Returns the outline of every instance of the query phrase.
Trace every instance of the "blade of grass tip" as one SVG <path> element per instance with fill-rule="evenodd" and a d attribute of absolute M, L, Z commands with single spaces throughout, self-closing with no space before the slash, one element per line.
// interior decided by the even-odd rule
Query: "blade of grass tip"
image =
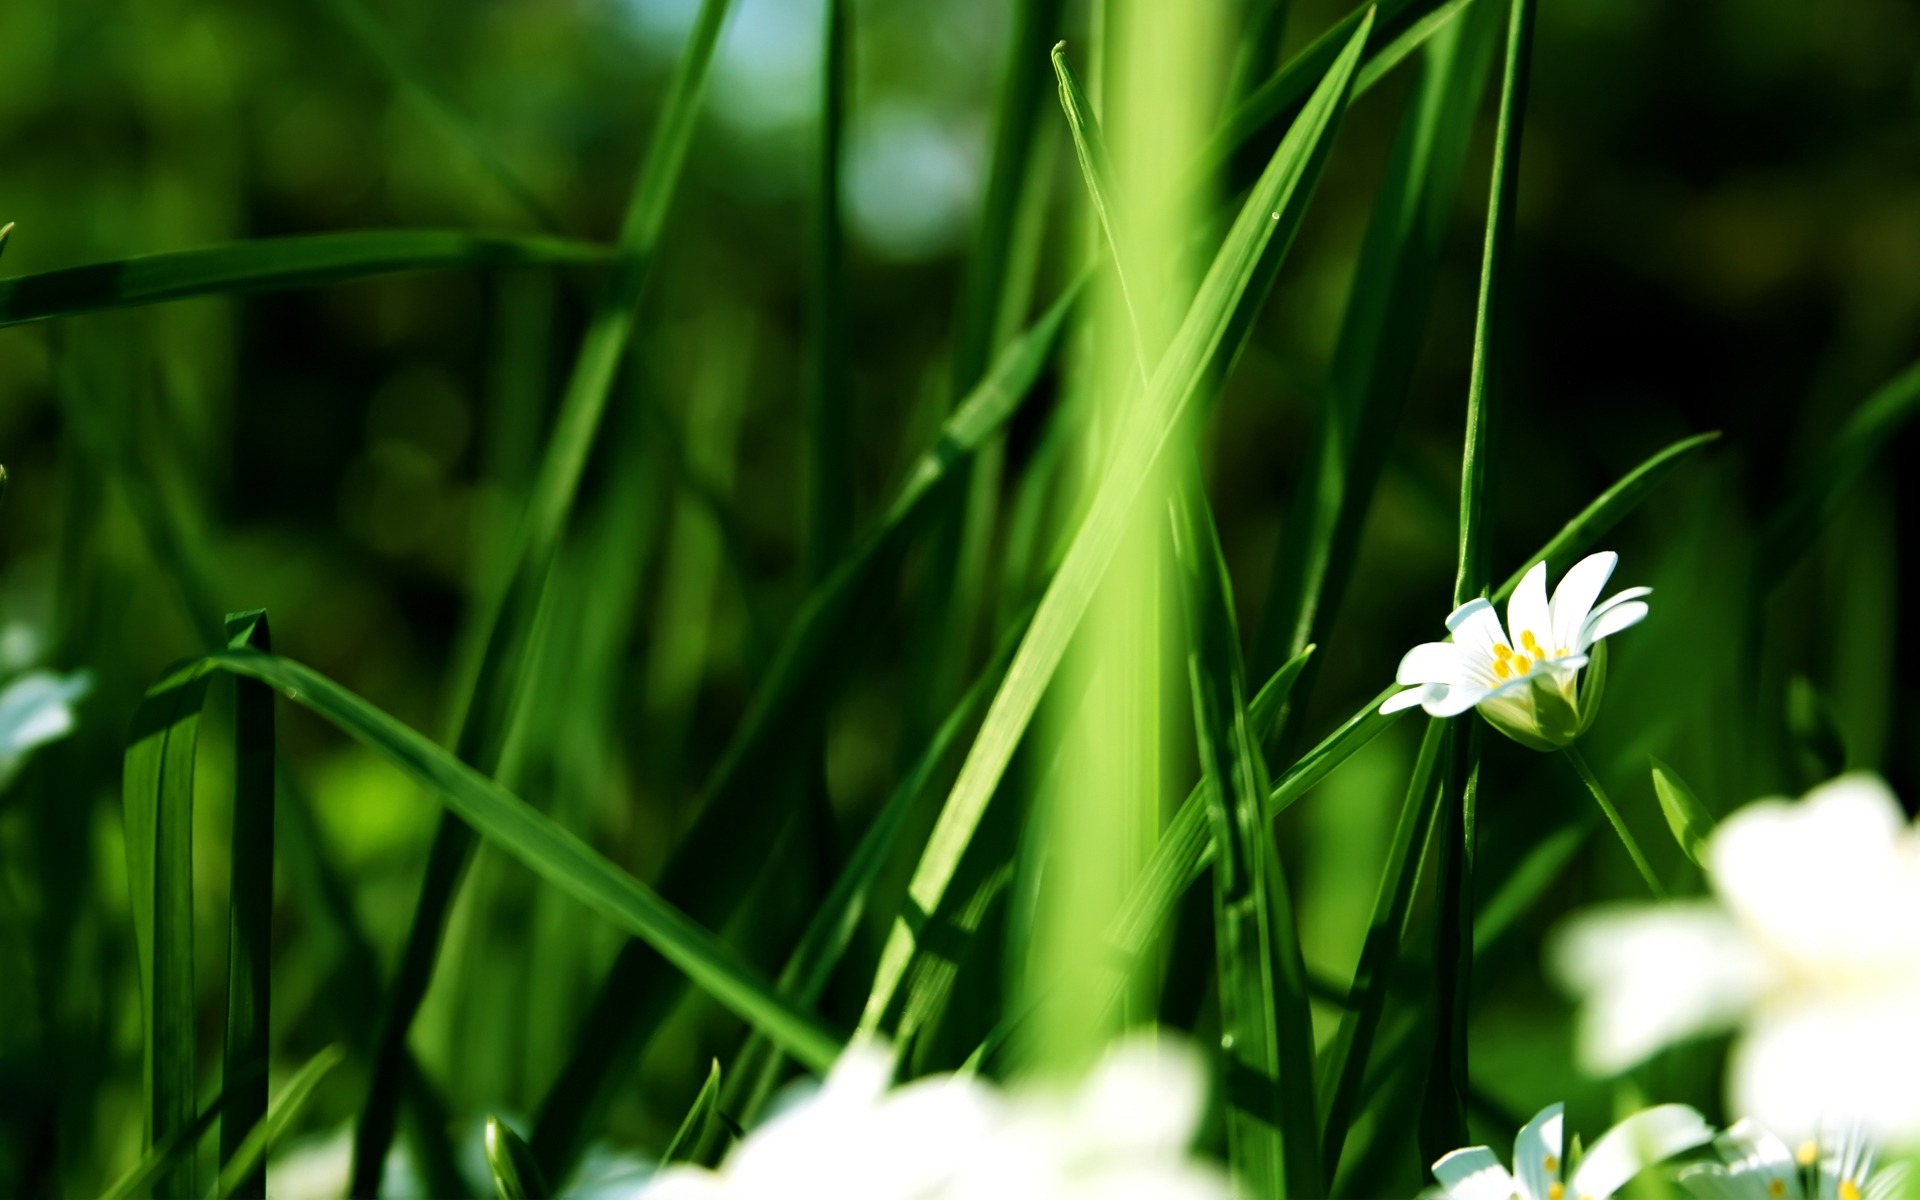
<path fill-rule="evenodd" d="M 839 187 L 846 116 L 850 37 L 847 0 L 826 0 L 822 7 L 824 20 L 821 125 L 816 177 L 815 266 L 817 277 L 813 317 L 813 386 L 809 392 L 808 429 L 809 458 L 806 549 L 809 583 L 823 579 L 842 555 L 851 529 L 853 472 L 847 455 L 851 443 L 851 381 L 846 352 L 846 316 L 843 218 Z"/>
<path fill-rule="evenodd" d="M 1651 775 L 1656 794 L 1675 841 L 1697 866 L 1706 867 L 1705 846 L 1715 824 L 1712 814 L 1675 770 L 1657 758 L 1651 758 Z"/>
<path fill-rule="evenodd" d="M 1350 991 L 1353 1007 L 1343 1017 L 1328 1055 L 1323 1083 L 1324 1135 L 1322 1158 L 1330 1174 L 1336 1174 L 1349 1135 L 1371 1051 L 1393 977 L 1425 839 L 1439 791 L 1435 777 L 1449 722 L 1430 718 L 1407 788 Z"/>
<path fill-rule="evenodd" d="M 213 1195 L 218 1200 L 239 1195 L 239 1186 L 256 1177 L 263 1178 L 268 1153 L 298 1117 L 317 1086 L 346 1056 L 339 1046 L 329 1046 L 310 1059 L 287 1084 L 274 1104 L 247 1133 L 221 1170 Z"/>
<path fill-rule="evenodd" d="M 15 222 L 9 222 L 5 225 L 0 227 L 0 256 L 3 256 L 9 240 L 15 227 Z"/>
<path fill-rule="evenodd" d="M 150 691 L 137 710 L 124 762 L 123 789 L 130 898 L 140 959 L 145 1037 L 143 1068 L 146 1096 L 146 1145 L 155 1147 L 194 1120 L 196 1046 L 194 992 L 192 889 L 192 815 L 194 754 L 206 681 L 196 677 Z M 194 1156 L 189 1152 L 162 1174 L 156 1189 L 162 1195 L 198 1196 Z"/>
<path fill-rule="evenodd" d="M 613 255 L 607 246 L 558 238 L 493 236 L 456 231 L 368 231 L 263 239 L 185 251 L 134 257 L 0 280 L 0 327 L 107 309 L 147 305 L 207 295 L 284 290 L 347 282 L 381 275 L 457 267 L 494 267 L 599 263 Z"/>
<path fill-rule="evenodd" d="M 1265 764 L 1249 724 L 1225 564 L 1194 471 L 1175 493 L 1176 544 L 1189 630 L 1189 667 L 1195 727 L 1217 853 L 1214 868 L 1221 1044 L 1226 1060 L 1228 1156 L 1237 1179 L 1261 1195 L 1311 1196 L 1323 1194 L 1313 1089 L 1313 1039 L 1305 974 L 1284 873 L 1265 814 L 1268 783 Z"/>
<path fill-rule="evenodd" d="M 273 692 L 254 680 L 235 681 L 235 758 L 230 863 L 228 988 L 223 1080 L 251 1079 L 251 1083 L 226 1083 L 221 1125 L 220 1159 L 235 1159 L 246 1135 L 268 1110 L 267 1066 L 270 1028 L 271 923 L 274 888 L 274 799 L 276 754 Z M 270 630 L 264 610 L 228 615 L 229 645 L 271 652 Z M 263 1169 L 233 1183 L 232 1194 L 245 1197 L 266 1197 Z"/>
<path fill-rule="evenodd" d="M 224 1102 L 222 1095 L 201 1111 L 190 1124 L 179 1129 L 154 1146 L 131 1168 L 102 1193 L 102 1200 L 127 1200 L 145 1194 L 150 1184 L 173 1167 L 180 1157 L 195 1152 L 199 1140 L 219 1119 Z"/>
<path fill-rule="evenodd" d="M 1344 106 L 1347 85 L 1371 24 L 1364 22 L 1281 145 L 1238 216 L 1128 428 L 1109 461 L 1091 507 L 1037 609 L 1034 621 L 967 757 L 910 887 L 911 902 L 924 912 L 935 911 L 963 851 L 1053 675 L 1127 523 L 1130 506 L 1202 380 L 1234 355 L 1297 229 Z M 886 1011 L 915 951 L 915 935 L 903 924 L 895 924 L 862 1023 L 868 1028 Z"/>
<path fill-rule="evenodd" d="M 721 1068 L 718 1059 L 711 1061 L 709 1073 L 687 1114 L 663 1153 L 660 1161 L 662 1166 L 690 1160 L 706 1137 L 717 1113 L 722 1081 Z"/>
<path fill-rule="evenodd" d="M 551 819 L 424 736 L 327 677 L 295 661 L 242 648 L 216 651 L 177 667 L 148 693 L 149 702 L 167 700 L 217 671 L 260 681 L 329 722 L 441 798 L 447 808 L 542 878 L 629 933 L 652 942 L 668 960 L 745 1021 L 766 1031 L 810 1069 L 823 1070 L 836 1059 L 842 1039 L 813 1016 L 784 1000 L 725 943 Z"/>
<path fill-rule="evenodd" d="M 878 527 L 806 598 L 702 791 L 698 817 L 662 872 L 661 892 L 710 925 L 722 925 L 767 854 L 787 814 L 774 803 L 766 780 L 784 777 L 810 741 L 811 722 L 842 686 L 859 648 L 870 635 L 871 612 L 886 602 L 881 587 L 940 496 L 958 488 L 957 468 L 1018 410 L 1047 364 L 1081 289 L 1070 289 L 1024 337 L 1003 351 L 990 374 L 944 424 L 934 444 L 920 457 Z M 530 1141 L 549 1178 L 564 1178 L 590 1130 L 589 1114 L 598 1111 L 672 1005 L 678 984 L 650 948 L 636 941 L 625 946 L 600 986 L 568 1060 L 543 1099 Z"/>
<path fill-rule="evenodd" d="M 1518 169 L 1532 34 L 1533 0 L 1512 0 L 1503 73 L 1469 389 L 1462 471 L 1458 566 L 1453 598 L 1456 607 L 1485 592 L 1488 587 L 1484 527 L 1486 468 L 1490 431 L 1490 382 L 1508 320 L 1505 284 L 1519 179 Z M 1422 1150 L 1432 1159 L 1466 1141 L 1465 1096 L 1468 1069 L 1467 1012 L 1471 981 L 1475 821 L 1479 768 L 1480 727 L 1456 722 L 1452 780 L 1448 799 L 1458 797 L 1459 809 L 1446 824 L 1449 839 L 1442 844 L 1441 913 L 1437 954 L 1439 1003 L 1433 1065 L 1429 1073 L 1421 1127 Z"/>
<path fill-rule="evenodd" d="M 485 1127 L 485 1152 L 490 1172 L 499 1200 L 545 1200 L 551 1193 L 526 1143 L 496 1116 L 490 1116 Z"/>
<path fill-rule="evenodd" d="M 503 585 L 488 599 L 480 661 L 468 688 L 454 741 L 457 757 L 490 775 L 496 767 L 524 676 L 526 647 L 615 377 L 629 345 L 645 283 L 677 188 L 729 0 L 703 0 L 661 113 L 624 220 L 617 257 L 586 332 L 509 557 Z M 389 988 L 366 1102 L 356 1130 L 350 1188 L 356 1195 L 376 1193 L 395 1127 L 408 1031 L 427 989 L 453 899 L 475 844 L 474 834 L 449 812 L 441 814 L 405 947 Z"/>
<path fill-rule="evenodd" d="M 1878 389 L 1856 410 L 1808 474 L 1767 521 L 1756 540 L 1752 559 L 1753 593 L 1757 599 L 1769 595 L 1814 542 L 1818 533 L 1837 514 L 1850 491 L 1870 466 L 1878 451 L 1920 411 L 1920 365 L 1918 361 Z"/>
<path fill-rule="evenodd" d="M 551 232 L 559 225 L 532 189 L 486 136 L 430 83 L 421 67 L 403 50 L 385 27 L 356 0 L 320 0 L 321 7 L 338 23 L 387 77 L 390 84 L 432 125 L 451 142 L 460 146 L 492 179 L 503 194 L 515 203 L 537 225 Z"/>
<path fill-rule="evenodd" d="M 1325 614 L 1339 611 L 1371 500 L 1387 458 L 1415 365 L 1444 246 L 1457 208 L 1465 162 L 1498 36 L 1497 9 L 1483 3 L 1465 20 L 1444 27 L 1429 40 L 1414 94 L 1401 118 L 1366 232 L 1330 370 L 1328 395 L 1310 457 L 1296 484 L 1275 559 L 1275 597 L 1262 615 L 1250 660 L 1254 670 L 1264 670 L 1325 635 Z M 1311 671 L 1296 700 L 1306 703 L 1316 674 Z"/>

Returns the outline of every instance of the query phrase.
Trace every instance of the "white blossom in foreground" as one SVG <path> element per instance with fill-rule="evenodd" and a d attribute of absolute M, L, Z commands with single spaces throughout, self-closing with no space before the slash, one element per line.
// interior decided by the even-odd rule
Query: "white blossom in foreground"
<path fill-rule="evenodd" d="M 1385 700 L 1380 710 L 1387 714 L 1418 704 L 1434 717 L 1453 717 L 1474 708 L 1499 731 L 1528 747 L 1549 752 L 1566 746 L 1586 730 L 1596 715 L 1605 672 L 1602 640 L 1641 621 L 1648 613 L 1649 587 L 1630 588 L 1595 604 L 1617 562 L 1617 554 L 1603 551 L 1582 559 L 1565 574 L 1549 601 L 1544 561 L 1528 569 L 1509 600 L 1504 627 L 1492 602 L 1479 597 L 1459 607 L 1447 619 L 1451 640 L 1417 645 L 1401 659 L 1396 681 L 1412 687 Z"/>
<path fill-rule="evenodd" d="M 771 1117 L 736 1146 L 718 1171 L 672 1167 L 640 1190 L 639 1200 L 1039 1200 L 1226 1200 L 1230 1193 L 1224 1174 L 1190 1155 L 1188 1147 L 1202 1115 L 1206 1093 L 1204 1068 L 1189 1048 L 1166 1040 L 1132 1038 L 1115 1045 L 1077 1088 L 1067 1092 L 1029 1086 L 1005 1091 L 972 1075 L 936 1075 L 891 1088 L 892 1055 L 871 1043 L 850 1046 L 814 1094 Z"/>
<path fill-rule="evenodd" d="M 1575 919 L 1551 947 L 1551 967 L 1563 983 L 1584 1000 L 1578 1044 L 1583 1066 L 1599 1075 L 1624 1071 L 1672 1041 L 1738 1027 L 1728 1078 L 1729 1106 L 1796 1141 L 1854 1121 L 1883 1146 L 1920 1147 L 1920 846 L 1920 831 L 1908 825 L 1894 796 L 1877 776 L 1854 773 L 1816 788 L 1801 801 L 1762 800 L 1723 820 L 1707 841 L 1706 861 L 1715 899 L 1602 909 Z"/>
<path fill-rule="evenodd" d="M 1680 1187 L 1697 1200 L 1892 1200 L 1902 1192 L 1908 1170 L 1902 1164 L 1874 1171 L 1874 1150 L 1856 1125 L 1815 1141 L 1804 1141 L 1797 1148 L 1750 1120 L 1742 1120 L 1715 1139 L 1714 1146 L 1722 1161 L 1689 1166 L 1679 1174 Z"/>
<path fill-rule="evenodd" d="M 1685 1105 L 1662 1105 L 1630 1115 L 1593 1143 L 1568 1172 L 1564 1133 L 1563 1105 L 1556 1103 L 1540 1111 L 1516 1136 L 1511 1172 L 1485 1145 L 1456 1150 L 1436 1161 L 1432 1168 L 1440 1187 L 1430 1194 L 1454 1200 L 1606 1200 L 1643 1169 L 1710 1140 L 1714 1133 L 1697 1111 Z"/>

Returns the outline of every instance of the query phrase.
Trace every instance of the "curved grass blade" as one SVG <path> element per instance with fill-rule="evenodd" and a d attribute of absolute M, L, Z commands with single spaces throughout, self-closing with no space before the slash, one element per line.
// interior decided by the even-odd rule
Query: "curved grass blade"
<path fill-rule="evenodd" d="M 250 1179 L 263 1178 L 268 1153 L 299 1115 L 314 1090 L 326 1075 L 345 1058 L 344 1051 L 337 1046 L 328 1046 L 307 1062 L 281 1092 L 280 1097 L 247 1133 L 221 1170 L 214 1192 L 215 1200 L 223 1200 L 240 1194 L 238 1189 Z"/>
<path fill-rule="evenodd" d="M 230 862 L 228 986 L 223 1075 L 228 1082 L 221 1120 L 220 1157 L 225 1162 L 239 1157 L 246 1134 L 267 1115 L 271 953 L 271 923 L 274 889 L 275 720 L 272 690 L 253 680 L 235 681 L 235 757 Z M 271 652 L 270 630 L 264 610 L 229 615 L 226 622 L 229 646 Z M 264 1199 L 266 1182 L 263 1163 L 258 1170 L 233 1182 L 231 1194 Z"/>
<path fill-rule="evenodd" d="M 623 223 L 617 257 L 589 324 L 497 592 L 487 598 L 477 641 L 484 647 L 466 694 L 455 740 L 456 755 L 488 776 L 497 769 L 516 701 L 528 676 L 526 660 L 538 611 L 617 371 L 630 342 L 643 292 L 692 137 L 715 48 L 732 0 L 704 0 L 664 105 Z M 453 900 L 475 846 L 473 832 L 444 813 L 436 832 L 408 936 L 383 1012 L 367 1102 L 356 1131 L 350 1189 L 356 1194 L 375 1193 L 395 1128 L 408 1031 L 428 987 Z"/>
<path fill-rule="evenodd" d="M 526 1143 L 496 1116 L 490 1116 L 485 1127 L 485 1152 L 489 1169 L 499 1200 L 545 1200 L 550 1192 Z"/>
<path fill-rule="evenodd" d="M 225 1097 L 218 1097 L 195 1117 L 193 1121 L 152 1146 L 136 1165 L 130 1169 L 103 1192 L 101 1200 L 126 1200 L 143 1194 L 156 1179 L 173 1169 L 181 1157 L 195 1153 L 199 1140 L 220 1117 Z"/>
<path fill-rule="evenodd" d="M 663 871 L 661 893 L 709 925 L 721 925 L 770 849 L 785 817 L 765 781 L 780 778 L 797 747 L 805 745 L 817 713 L 839 690 L 866 635 L 871 612 L 885 601 L 880 589 L 940 496 L 954 489 L 958 469 L 1023 403 L 1049 360 L 1080 289 L 1063 296 L 1032 330 L 1003 351 L 991 372 L 946 422 L 934 444 L 920 457 L 881 522 L 829 578 L 813 589 L 790 626 L 749 708 L 704 786 L 699 816 Z M 549 1178 L 563 1178 L 590 1131 L 588 1120 L 670 1007 L 679 986 L 645 943 L 630 942 L 602 984 L 568 1061 L 549 1090 L 529 1140 Z"/>
<path fill-rule="evenodd" d="M 1364 21 L 1277 151 L 1231 229 L 1125 433 L 1110 458 L 1091 507 L 1043 598 L 1027 635 L 969 753 L 910 887 L 911 904 L 923 912 L 937 911 L 965 847 L 1053 675 L 1126 526 L 1131 505 L 1201 381 L 1232 358 L 1299 225 L 1344 107 L 1347 85 L 1371 24 Z M 890 1008 L 895 992 L 915 952 L 916 935 L 904 924 L 895 925 L 861 1024 L 871 1029 Z"/>
<path fill-rule="evenodd" d="M 1189 472 L 1174 497 L 1176 540 L 1189 633 L 1189 668 L 1197 743 L 1215 846 L 1215 914 L 1229 1155 L 1237 1179 L 1261 1195 L 1315 1196 L 1324 1193 L 1313 1089 L 1313 1038 L 1305 971 L 1284 872 L 1266 815 L 1267 771 L 1248 716 L 1238 640 L 1223 557 L 1194 472 Z"/>
<path fill-rule="evenodd" d="M 148 255 L 0 280 L 0 327 L 107 309 L 147 305 L 201 296 L 283 290 L 347 282 L 375 276 L 432 269 L 599 263 L 612 257 L 610 247 L 559 238 L 482 235 L 458 231 L 371 231 L 263 239 L 187 251 Z"/>
<path fill-rule="evenodd" d="M 9 222 L 4 226 L 0 226 L 0 256 L 4 256 L 4 252 L 15 226 L 15 222 Z"/>
<path fill-rule="evenodd" d="M 716 1058 L 711 1062 L 709 1074 L 698 1093 L 692 1106 L 659 1160 L 662 1166 L 690 1160 L 704 1141 L 717 1113 L 723 1073 Z"/>

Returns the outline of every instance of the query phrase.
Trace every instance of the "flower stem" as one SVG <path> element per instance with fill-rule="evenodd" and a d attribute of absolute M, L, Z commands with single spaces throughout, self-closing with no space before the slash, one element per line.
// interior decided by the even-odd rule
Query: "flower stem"
<path fill-rule="evenodd" d="M 1659 899 L 1667 899 L 1667 893 L 1653 872 L 1649 863 L 1592 769 L 1572 744 L 1563 748 L 1562 753 L 1572 765 L 1605 814 L 1652 893 Z"/>

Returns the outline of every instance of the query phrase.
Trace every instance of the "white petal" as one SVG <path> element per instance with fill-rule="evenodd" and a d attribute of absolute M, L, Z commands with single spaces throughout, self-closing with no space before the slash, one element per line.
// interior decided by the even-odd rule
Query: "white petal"
<path fill-rule="evenodd" d="M 1381 714 L 1390 714 L 1443 697 L 1448 690 L 1443 684 L 1426 684 L 1396 693 L 1383 702 L 1379 710 Z"/>
<path fill-rule="evenodd" d="M 1486 689 L 1465 685 L 1447 688 L 1444 695 L 1423 700 L 1423 706 L 1428 714 L 1435 717 L 1448 718 L 1457 716 L 1473 708 L 1488 696 Z"/>
<path fill-rule="evenodd" d="M 1858 974 L 1882 974 L 1899 963 L 1920 970 L 1920 923 L 1911 916 L 1920 904 L 1920 864 L 1903 845 L 1904 816 L 1891 792 L 1876 776 L 1854 773 L 1819 787 L 1798 803 L 1770 799 L 1751 804 L 1722 821 L 1708 841 L 1707 860 L 1716 891 L 1758 940 L 1773 949 L 1797 973 L 1811 980 L 1840 980 Z"/>
<path fill-rule="evenodd" d="M 85 671 L 63 676 L 47 671 L 32 671 L 16 679 L 0 692 L 0 757 L 11 757 L 63 736 L 72 729 L 74 722 L 72 707 L 91 690 L 91 676 Z"/>
<path fill-rule="evenodd" d="M 1547 1200 L 1552 1185 L 1560 1181 L 1564 1158 L 1563 1141 L 1564 1105 L 1556 1102 L 1534 1116 L 1515 1138 L 1513 1170 L 1522 1184 L 1525 1195 L 1536 1200 Z"/>
<path fill-rule="evenodd" d="M 1205 1067 L 1185 1041 L 1153 1036 L 1134 1036 L 1111 1047 L 1085 1081 L 1075 1101 L 1074 1125 L 1082 1145 L 1095 1145 L 1132 1154 L 1151 1154 L 1169 1158 L 1184 1156 L 1203 1115 L 1207 1088 Z"/>
<path fill-rule="evenodd" d="M 1715 1138 L 1715 1148 L 1730 1172 L 1749 1188 L 1758 1188 L 1757 1194 L 1772 1197 L 1776 1200 L 1803 1200 L 1804 1190 L 1801 1183 L 1801 1171 L 1792 1150 L 1782 1139 L 1750 1118 L 1744 1118 Z M 1777 1180 L 1780 1190 L 1773 1190 Z"/>
<path fill-rule="evenodd" d="M 1507 628 L 1516 649 L 1523 647 L 1526 633 L 1531 632 L 1549 656 L 1558 647 L 1558 643 L 1550 644 L 1554 634 L 1545 583 L 1547 566 L 1543 561 L 1536 564 L 1525 573 L 1509 600 Z"/>
<path fill-rule="evenodd" d="M 1864 996 L 1830 996 L 1771 1006 L 1750 1021 L 1731 1058 L 1728 1075 L 1729 1098 L 1733 1106 L 1793 1142 L 1816 1135 L 1821 1129 L 1857 1119 L 1871 1137 L 1890 1149 L 1920 1146 L 1920 1021 L 1920 987 Z"/>
<path fill-rule="evenodd" d="M 1778 1200 L 1769 1195 L 1766 1184 L 1754 1177 L 1736 1175 L 1720 1163 L 1702 1163 L 1690 1166 L 1680 1172 L 1676 1180 L 1684 1193 L 1698 1200 Z"/>
<path fill-rule="evenodd" d="M 1495 644 L 1508 644 L 1508 639 L 1491 602 L 1483 597 L 1478 597 L 1457 608 L 1447 619 L 1447 626 L 1455 644 L 1476 655 L 1490 658 Z"/>
<path fill-rule="evenodd" d="M 1434 1163 L 1432 1171 L 1452 1200 L 1510 1200 L 1514 1193 L 1515 1180 L 1488 1147 L 1478 1146 L 1452 1151 Z"/>
<path fill-rule="evenodd" d="M 1614 552 L 1604 551 L 1587 556 L 1568 570 L 1554 591 L 1550 606 L 1554 648 L 1574 648 L 1577 637 L 1601 591 L 1614 570 L 1618 557 Z"/>
<path fill-rule="evenodd" d="M 1577 1043 L 1581 1065 L 1590 1073 L 1609 1076 L 1636 1064 L 1664 1046 L 1687 1037 L 1733 1026 L 1772 981 L 1766 958 L 1750 944 L 1738 925 L 1718 906 L 1708 901 L 1654 905 L 1626 905 L 1598 908 L 1571 921 L 1549 944 L 1549 968 L 1563 986 L 1583 999 Z"/>
<path fill-rule="evenodd" d="M 1667 1104 L 1640 1111 L 1622 1121 L 1588 1148 L 1573 1176 L 1568 1194 L 1578 1200 L 1600 1200 L 1611 1195 L 1642 1169 L 1710 1140 L 1714 1132 L 1697 1111 L 1687 1105 Z"/>
<path fill-rule="evenodd" d="M 1396 681 L 1403 685 L 1432 683 L 1453 684 L 1463 682 L 1465 678 L 1462 660 L 1462 649 L 1453 643 L 1435 642 L 1416 645 L 1405 654 L 1397 670 Z"/>
<path fill-rule="evenodd" d="M 1582 628 L 1572 648 L 1583 653 L 1595 643 L 1637 624 L 1649 614 L 1650 608 L 1644 601 L 1632 600 L 1609 608 L 1590 619 Z"/>
<path fill-rule="evenodd" d="M 701 1168 L 685 1166 L 675 1166 L 651 1177 L 639 1191 L 639 1200 L 725 1200 L 739 1194 L 725 1177 Z"/>

